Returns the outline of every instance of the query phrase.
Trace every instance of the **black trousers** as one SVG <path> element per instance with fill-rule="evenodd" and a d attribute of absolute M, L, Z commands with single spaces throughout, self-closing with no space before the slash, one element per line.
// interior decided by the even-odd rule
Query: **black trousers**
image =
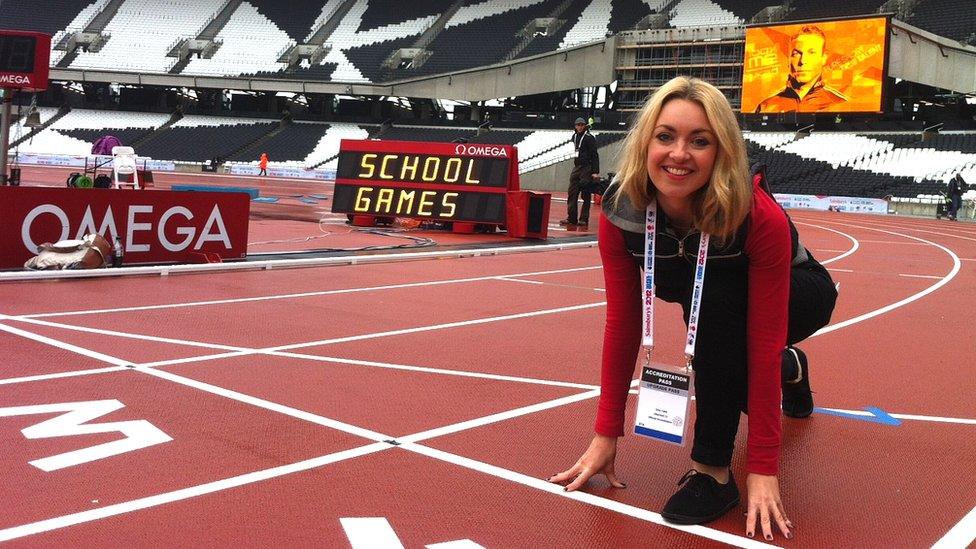
<path fill-rule="evenodd" d="M 571 224 L 578 224 L 576 223 L 588 224 L 591 195 L 587 192 L 583 192 L 582 188 L 592 180 L 592 173 L 589 165 L 575 166 L 571 173 L 568 191 L 567 214 L 567 221 Z M 578 201 L 581 196 L 583 202 L 582 209 L 578 213 Z"/>
<path fill-rule="evenodd" d="M 950 196 L 950 200 L 949 217 L 953 218 L 957 218 L 958 211 L 961 207 L 961 196 L 954 194 Z"/>
<path fill-rule="evenodd" d="M 742 276 L 741 268 L 724 269 L 720 261 L 709 261 L 703 292 L 703 297 L 694 363 L 696 400 L 695 434 L 691 458 L 706 465 L 728 466 L 731 462 L 741 412 L 747 411 L 747 286 L 747 277 Z M 793 344 L 805 339 L 829 322 L 837 297 L 837 291 L 827 270 L 811 256 L 810 260 L 792 268 L 789 307 L 788 343 Z M 688 300 L 681 299 L 686 323 L 688 316 Z"/>

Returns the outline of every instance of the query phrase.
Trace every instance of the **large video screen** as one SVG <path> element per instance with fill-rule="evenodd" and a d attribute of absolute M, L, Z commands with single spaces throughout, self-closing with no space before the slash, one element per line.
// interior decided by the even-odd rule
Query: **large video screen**
<path fill-rule="evenodd" d="M 881 112 L 883 83 L 886 57 L 887 17 L 866 18 L 751 27 L 746 29 L 744 69 L 741 106 L 744 113 L 814 112 Z"/>

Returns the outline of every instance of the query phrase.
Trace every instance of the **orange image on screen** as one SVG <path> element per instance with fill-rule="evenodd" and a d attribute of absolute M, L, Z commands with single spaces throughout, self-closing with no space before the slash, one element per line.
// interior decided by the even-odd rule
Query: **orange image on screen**
<path fill-rule="evenodd" d="M 887 18 L 876 18 L 818 22 L 748 28 L 746 34 L 741 111 L 752 113 L 807 112 L 880 112 L 884 71 Z"/>

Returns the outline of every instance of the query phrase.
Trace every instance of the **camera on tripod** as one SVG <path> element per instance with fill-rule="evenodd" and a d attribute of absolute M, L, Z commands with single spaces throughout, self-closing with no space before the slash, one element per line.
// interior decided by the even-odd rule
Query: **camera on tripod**
<path fill-rule="evenodd" d="M 582 191 L 594 195 L 602 196 L 606 191 L 616 174 L 614 172 L 610 172 L 605 175 L 607 176 L 592 180 L 582 187 Z"/>

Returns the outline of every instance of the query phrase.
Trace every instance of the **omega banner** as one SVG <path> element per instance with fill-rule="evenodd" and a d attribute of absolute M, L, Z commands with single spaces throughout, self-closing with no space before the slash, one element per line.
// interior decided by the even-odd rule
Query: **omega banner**
<path fill-rule="evenodd" d="M 0 187 L 0 268 L 18 268 L 37 253 L 37 245 L 47 242 L 80 238 L 89 233 L 98 232 L 112 243 L 118 235 L 125 253 L 125 264 L 169 263 L 193 261 L 194 253 L 207 252 L 215 253 L 223 259 L 241 259 L 246 256 L 249 210 L 249 195 L 242 193 L 220 192 L 186 192 L 151 190 L 83 189 L 28 187 Z"/>

